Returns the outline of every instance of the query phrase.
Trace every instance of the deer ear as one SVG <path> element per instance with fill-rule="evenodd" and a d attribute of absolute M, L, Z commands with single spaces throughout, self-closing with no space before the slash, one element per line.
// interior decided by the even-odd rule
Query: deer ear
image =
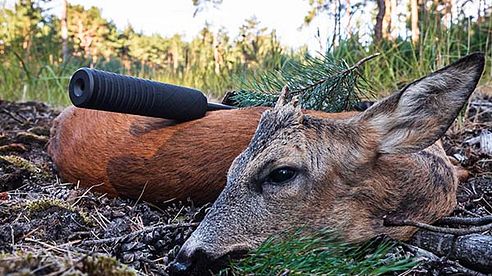
<path fill-rule="evenodd" d="M 406 86 L 403 90 L 380 101 L 354 119 L 363 125 L 368 127 L 370 131 L 376 132 L 379 142 L 378 153 L 409 153 L 421 150 L 431 145 L 443 135 L 453 122 L 474 90 L 482 74 L 485 60 L 483 54 L 477 53 L 465 57 L 450 65 L 437 71 Z"/>
<path fill-rule="evenodd" d="M 276 110 L 277 109 L 281 108 L 287 104 L 288 103 L 288 99 L 290 95 L 289 87 L 286 85 L 285 85 L 280 93 L 279 97 L 275 105 Z"/>

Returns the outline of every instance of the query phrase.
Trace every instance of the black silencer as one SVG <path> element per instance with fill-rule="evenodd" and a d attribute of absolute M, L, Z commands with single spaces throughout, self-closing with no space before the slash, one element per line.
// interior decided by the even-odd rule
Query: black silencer
<path fill-rule="evenodd" d="M 73 75 L 70 81 L 69 88 L 69 95 L 73 104 L 78 107 L 147 116 L 171 119 L 179 121 L 187 121 L 203 117 L 207 111 L 208 107 L 207 99 L 203 93 L 194 89 L 163 83 L 87 68 L 80 68 Z M 225 106 L 218 109 L 232 108 L 232 107 Z"/>

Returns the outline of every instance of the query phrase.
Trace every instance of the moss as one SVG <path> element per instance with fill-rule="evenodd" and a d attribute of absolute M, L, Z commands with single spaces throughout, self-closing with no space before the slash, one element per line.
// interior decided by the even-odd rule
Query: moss
<path fill-rule="evenodd" d="M 54 206 L 70 210 L 70 212 L 72 208 L 67 203 L 62 201 L 58 199 L 54 199 L 50 198 L 48 199 L 41 199 L 32 201 L 27 204 L 27 209 L 30 213 L 42 211 Z"/>
<path fill-rule="evenodd" d="M 19 156 L 13 155 L 3 155 L 5 156 L 0 156 L 0 160 L 2 160 L 10 164 L 15 167 L 28 172 L 35 176 L 40 176 L 38 177 L 46 178 L 50 177 L 50 175 L 48 171 L 43 170 L 36 165 L 30 161 L 23 158 Z"/>
<path fill-rule="evenodd" d="M 11 254 L 0 254 L 0 275 L 8 275 L 12 273 L 15 275 L 45 275 L 50 274 L 59 275 L 68 271 L 73 272 L 69 275 L 99 275 L 103 276 L 108 275 L 125 276 L 136 275 L 135 271 L 127 266 L 122 264 L 112 257 L 104 256 L 82 256 L 74 252 L 73 257 L 49 254 L 43 251 L 38 251 L 36 254 L 31 252 L 27 253 L 18 251 Z"/>
<path fill-rule="evenodd" d="M 30 172 L 36 174 L 42 173 L 41 169 L 31 162 L 21 157 L 14 155 L 7 155 L 5 156 L 0 156 L 0 159 L 5 161 L 16 167 Z"/>
<path fill-rule="evenodd" d="M 80 216 L 84 224 L 89 226 L 93 226 L 94 224 L 93 220 L 89 216 L 86 212 L 77 209 L 73 206 L 70 205 L 64 201 L 58 199 L 48 198 L 43 198 L 45 199 L 40 199 L 29 202 L 26 207 L 30 214 L 43 211 L 51 207 L 56 207 L 60 208 L 65 209 L 71 212 L 76 213 Z"/>
<path fill-rule="evenodd" d="M 53 265 L 47 265 L 43 266 L 41 257 L 35 256 L 31 253 L 14 252 L 13 254 L 0 254 L 0 275 L 6 275 L 10 273 L 14 273 L 14 275 L 33 275 L 32 271 L 38 271 L 38 273 L 45 273 L 47 274 L 53 272 Z"/>
<path fill-rule="evenodd" d="M 115 259 L 111 257 L 105 256 L 89 256 L 83 259 L 81 263 L 82 265 L 81 270 L 88 275 L 114 275 L 119 276 L 136 275 L 136 272 L 125 265 L 120 263 Z"/>
<path fill-rule="evenodd" d="M 93 226 L 95 225 L 94 222 L 89 216 L 86 212 L 82 211 L 78 211 L 78 213 L 81 217 L 84 223 L 85 224 L 89 226 Z"/>

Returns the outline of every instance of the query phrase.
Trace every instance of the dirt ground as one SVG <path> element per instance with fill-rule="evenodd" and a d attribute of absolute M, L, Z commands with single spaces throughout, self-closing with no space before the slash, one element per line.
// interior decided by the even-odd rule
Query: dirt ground
<path fill-rule="evenodd" d="M 164 209 L 134 200 L 107 197 L 70 183 L 64 183 L 57 177 L 55 169 L 45 151 L 51 123 L 59 112 L 37 102 L 15 103 L 0 101 L 0 275 L 12 273 L 19 275 L 60 275 L 65 274 L 114 275 L 151 274 L 166 275 L 166 269 L 183 243 L 203 217 L 208 206 L 196 206 L 191 202 L 171 202 Z M 459 203 L 453 215 L 471 217 L 492 215 L 492 155 L 485 147 L 486 130 L 492 131 L 492 94 L 484 88 L 482 93 L 476 93 L 464 116 L 447 133 L 444 142 L 448 154 L 458 160 L 470 173 L 470 178 L 460 186 L 457 198 Z M 411 274 L 438 273 L 443 270 L 427 263 Z"/>
<path fill-rule="evenodd" d="M 0 250 L 3 254 L 0 259 L 0 275 L 12 272 L 31 273 L 39 275 L 61 272 L 68 274 L 75 273 L 88 273 L 94 275 L 104 275 L 144 273 L 165 274 L 164 270 L 194 228 L 194 222 L 199 222 L 203 217 L 206 206 L 195 206 L 190 202 L 179 202 L 171 203 L 164 209 L 131 200 L 116 198 L 109 198 L 100 194 L 95 194 L 84 188 L 78 188 L 76 184 L 64 183 L 58 179 L 52 163 L 45 150 L 52 120 L 57 116 L 58 112 L 40 103 L 31 102 L 23 103 L 0 102 Z M 81 241 L 97 240 L 110 239 L 105 243 L 81 243 Z M 140 231 L 138 235 L 126 235 Z"/>

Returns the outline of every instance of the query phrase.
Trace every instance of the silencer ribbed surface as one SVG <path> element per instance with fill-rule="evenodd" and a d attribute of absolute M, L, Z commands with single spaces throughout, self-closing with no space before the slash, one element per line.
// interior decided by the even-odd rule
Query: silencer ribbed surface
<path fill-rule="evenodd" d="M 75 72 L 70 81 L 69 88 L 69 92 L 70 98 L 74 105 L 78 107 L 132 114 L 170 119 L 181 121 L 191 120 L 203 117 L 207 110 L 207 98 L 199 91 L 194 89 L 147 80 L 88 68 L 81 68 Z"/>

